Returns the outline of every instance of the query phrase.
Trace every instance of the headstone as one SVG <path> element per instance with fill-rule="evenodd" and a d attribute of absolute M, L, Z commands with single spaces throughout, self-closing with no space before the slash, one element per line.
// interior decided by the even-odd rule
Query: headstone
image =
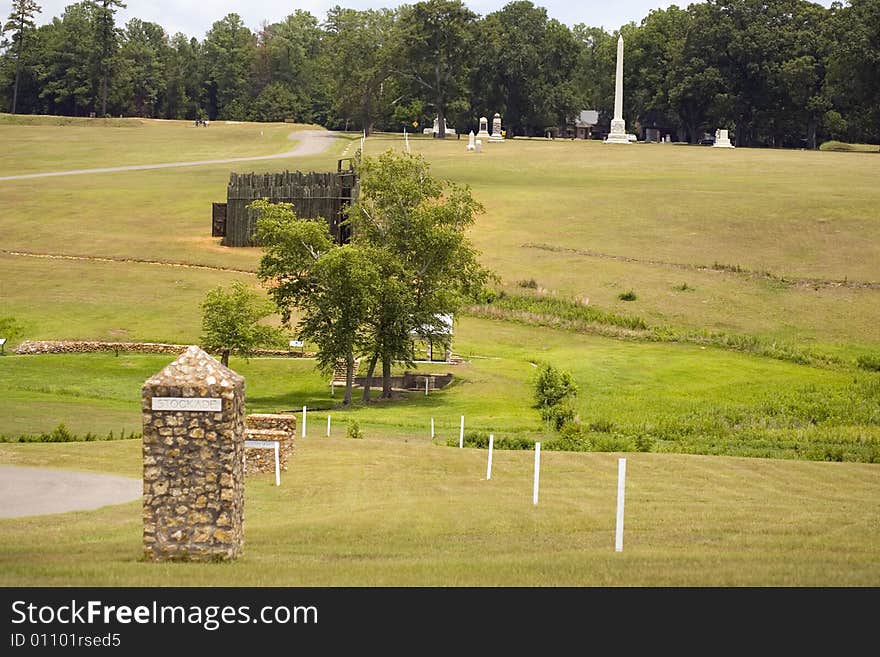
<path fill-rule="evenodd" d="M 435 136 L 439 134 L 439 117 L 435 117 L 432 128 L 425 128 L 422 133 L 426 135 L 431 134 Z M 444 117 L 444 130 L 446 134 L 455 135 L 456 133 L 454 129 L 448 127 L 447 123 Z"/>
<path fill-rule="evenodd" d="M 198 347 L 191 346 L 173 362 L 144 383 L 142 389 L 143 432 L 143 539 L 145 556 L 154 561 L 212 561 L 236 559 L 241 553 L 243 545 L 245 407 L 244 378 L 221 364 Z"/>
<path fill-rule="evenodd" d="M 495 113 L 493 118 L 493 122 L 492 133 L 488 140 L 489 142 L 496 143 L 503 143 L 504 139 L 502 135 L 501 122 L 501 117 L 499 113 Z"/>
<path fill-rule="evenodd" d="M 730 141 L 729 136 L 728 130 L 717 129 L 715 136 L 715 140 L 712 147 L 723 148 L 734 148 Z"/>
<path fill-rule="evenodd" d="M 479 139 L 487 139 L 491 136 L 488 131 L 488 119 L 485 117 L 481 117 L 479 121 L 479 128 L 478 132 L 476 136 Z"/>
<path fill-rule="evenodd" d="M 625 126 L 625 121 L 623 118 L 623 62 L 624 42 L 621 34 L 618 39 L 617 48 L 616 75 L 615 80 L 615 94 L 614 117 L 611 123 L 611 130 L 604 143 L 628 144 L 629 140 L 626 133 Z"/>
<path fill-rule="evenodd" d="M 467 147 L 466 148 L 467 151 L 474 151 L 475 149 L 475 135 L 473 131 L 471 130 L 469 134 L 468 143 Z"/>
<path fill-rule="evenodd" d="M 476 152 L 481 152 L 482 150 L 482 141 L 481 139 L 477 139 L 475 143 L 475 148 Z"/>

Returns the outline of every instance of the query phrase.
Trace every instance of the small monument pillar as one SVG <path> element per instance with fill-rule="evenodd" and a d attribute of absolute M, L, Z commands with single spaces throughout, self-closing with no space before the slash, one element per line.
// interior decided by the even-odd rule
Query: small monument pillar
<path fill-rule="evenodd" d="M 146 381 L 142 388 L 143 434 L 143 539 L 145 556 L 152 561 L 214 561 L 235 559 L 241 554 L 243 543 L 245 407 L 244 378 L 226 367 L 196 346 L 191 346 L 172 363 Z"/>
<path fill-rule="evenodd" d="M 729 133 L 727 129 L 717 129 L 715 136 L 715 140 L 712 147 L 721 148 L 734 148 L 730 141 L 729 137 Z"/>
<path fill-rule="evenodd" d="M 475 133 L 471 130 L 469 134 L 468 143 L 466 150 L 469 151 L 475 151 L 476 147 L 475 142 Z"/>
<path fill-rule="evenodd" d="M 629 140 L 626 133 L 625 121 L 623 118 L 623 66 L 624 42 L 621 34 L 619 37 L 617 45 L 617 52 L 615 86 L 614 118 L 611 122 L 611 128 L 610 133 L 606 139 L 605 143 L 629 144 Z"/>
<path fill-rule="evenodd" d="M 493 118 L 493 122 L 492 133 L 487 141 L 494 143 L 500 143 L 504 141 L 502 134 L 501 122 L 501 118 L 500 114 L 496 112 Z"/>
<path fill-rule="evenodd" d="M 485 117 L 481 117 L 479 120 L 479 130 L 476 136 L 477 139 L 484 140 L 482 139 L 488 140 L 490 136 L 488 129 L 488 119 Z"/>

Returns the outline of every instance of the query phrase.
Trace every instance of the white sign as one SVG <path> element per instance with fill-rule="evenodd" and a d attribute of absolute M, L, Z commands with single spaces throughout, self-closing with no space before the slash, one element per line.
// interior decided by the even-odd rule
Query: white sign
<path fill-rule="evenodd" d="M 251 440 L 245 440 L 245 447 L 248 448 L 273 449 L 278 445 L 278 441 Z"/>
<path fill-rule="evenodd" d="M 290 347 L 297 347 L 301 348 L 304 347 L 304 342 L 299 340 L 292 340 L 288 343 Z"/>
<path fill-rule="evenodd" d="M 151 410 L 170 411 L 214 412 L 222 411 L 222 399 L 218 398 L 189 398 L 167 397 L 153 397 Z"/>
<path fill-rule="evenodd" d="M 8 340 L 5 338 L 0 338 L 0 346 L 5 345 L 5 342 Z"/>

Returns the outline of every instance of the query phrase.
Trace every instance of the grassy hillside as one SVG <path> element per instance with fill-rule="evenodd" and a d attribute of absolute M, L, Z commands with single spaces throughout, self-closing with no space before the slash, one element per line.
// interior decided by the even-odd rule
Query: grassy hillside
<path fill-rule="evenodd" d="M 0 585 L 195 586 L 531 586 L 875 586 L 880 584 L 877 535 L 880 476 L 876 466 L 656 454 L 628 454 L 624 552 L 614 552 L 617 455 L 552 453 L 543 454 L 539 506 L 532 505 L 532 453 L 496 452 L 492 481 L 485 481 L 485 451 L 451 449 L 427 445 L 424 440 L 394 441 L 314 438 L 302 440 L 279 489 L 270 474 L 249 478 L 246 485 L 244 556 L 230 564 L 159 564 L 142 562 L 140 506 L 137 502 L 87 512 L 0 521 Z M 140 466 L 139 441 L 66 445 L 0 445 L 0 458 L 4 463 L 43 464 L 138 475 Z"/>

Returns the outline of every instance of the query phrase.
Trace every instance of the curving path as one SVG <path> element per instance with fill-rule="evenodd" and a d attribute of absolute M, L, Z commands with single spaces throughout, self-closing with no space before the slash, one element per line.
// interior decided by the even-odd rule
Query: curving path
<path fill-rule="evenodd" d="M 112 475 L 44 468 L 12 466 L 0 466 L 0 518 L 10 518 L 96 509 L 105 506 L 123 503 L 138 499 L 142 496 L 142 480 Z"/>
<path fill-rule="evenodd" d="M 118 167 L 84 169 L 54 172 L 24 174 L 0 177 L 0 181 L 8 181 L 63 176 L 132 171 L 220 164 L 279 159 L 319 154 L 327 150 L 336 137 L 334 133 L 323 130 L 305 130 L 293 132 L 287 138 L 298 142 L 292 150 L 282 153 L 269 155 L 194 161 L 122 166 Z"/>

